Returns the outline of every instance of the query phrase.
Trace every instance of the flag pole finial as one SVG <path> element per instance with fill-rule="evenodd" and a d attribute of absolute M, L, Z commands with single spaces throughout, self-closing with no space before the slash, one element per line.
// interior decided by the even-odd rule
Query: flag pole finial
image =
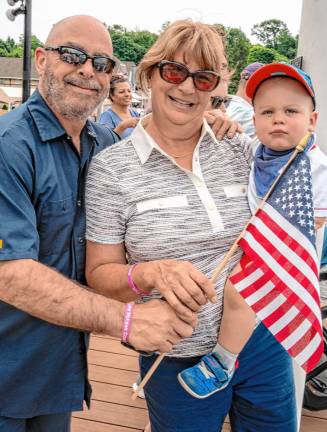
<path fill-rule="evenodd" d="M 312 135 L 312 132 L 307 132 L 301 139 L 296 147 L 296 150 L 299 152 L 303 152 L 306 147 Z"/>

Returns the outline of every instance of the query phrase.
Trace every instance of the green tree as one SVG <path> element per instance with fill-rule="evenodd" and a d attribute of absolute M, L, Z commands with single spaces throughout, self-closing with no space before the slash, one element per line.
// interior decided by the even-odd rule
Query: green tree
<path fill-rule="evenodd" d="M 298 37 L 294 37 L 287 31 L 285 32 L 281 32 L 277 39 L 277 48 L 276 48 L 279 53 L 285 56 L 289 59 L 292 59 L 296 57 L 298 41 Z"/>
<path fill-rule="evenodd" d="M 143 47 L 147 50 L 152 46 L 159 36 L 155 34 L 148 31 L 133 31 L 129 33 L 134 42 L 135 43 Z"/>
<path fill-rule="evenodd" d="M 283 21 L 276 19 L 269 19 L 271 20 L 266 20 L 258 24 L 254 25 L 251 30 L 251 34 L 257 37 L 257 38 L 265 47 L 270 48 L 277 49 L 278 45 L 278 38 L 281 33 L 289 32 L 287 25 Z"/>
<path fill-rule="evenodd" d="M 268 48 L 261 45 L 254 45 L 250 48 L 249 53 L 247 59 L 247 64 L 249 64 L 255 62 L 260 62 L 265 64 L 269 63 L 285 61 L 287 62 L 288 58 L 282 55 L 277 51 L 271 48 Z"/>
<path fill-rule="evenodd" d="M 115 24 L 115 25 L 108 27 L 111 37 L 113 45 L 114 55 L 123 61 L 132 61 L 137 63 L 141 60 L 145 53 L 152 45 L 158 37 L 156 34 L 147 31 L 139 30 L 141 31 L 133 30 L 135 31 L 130 31 L 123 27 L 119 25 Z"/>
<path fill-rule="evenodd" d="M 297 44 L 297 37 L 292 36 L 287 26 L 283 21 L 276 19 L 271 19 L 262 22 L 253 26 L 251 33 L 256 36 L 261 43 L 267 48 L 273 49 L 277 51 L 288 59 L 292 59 L 296 56 Z"/>
<path fill-rule="evenodd" d="M 226 52 L 229 68 L 234 71 L 229 88 L 229 92 L 233 95 L 236 91 L 238 86 L 241 72 L 247 64 L 247 60 L 251 44 L 249 40 L 241 29 L 235 28 L 226 28 L 226 36 L 225 40 Z"/>
<path fill-rule="evenodd" d="M 121 33 L 117 32 L 115 33 L 111 33 L 114 55 L 123 61 L 132 61 L 138 63 L 146 52 L 146 49 L 140 45 L 134 42 L 130 35 L 127 33 Z"/>

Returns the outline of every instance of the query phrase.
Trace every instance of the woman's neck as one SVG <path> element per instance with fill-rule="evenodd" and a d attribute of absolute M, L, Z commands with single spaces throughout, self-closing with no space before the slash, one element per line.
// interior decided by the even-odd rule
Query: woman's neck
<path fill-rule="evenodd" d="M 111 106 L 111 109 L 118 114 L 124 115 L 126 116 L 130 116 L 129 106 L 128 105 L 126 106 L 118 105 L 113 103 Z"/>
<path fill-rule="evenodd" d="M 143 126 L 149 134 L 161 148 L 166 153 L 175 160 L 175 162 L 181 167 L 189 171 L 192 171 L 193 154 L 201 134 L 202 124 L 198 124 L 198 128 L 194 123 L 183 125 L 164 125 L 160 122 L 156 123 L 155 119 L 151 116 L 148 123 Z"/>
<path fill-rule="evenodd" d="M 202 122 L 197 126 L 194 122 L 183 125 L 173 124 L 166 125 L 156 121 L 155 117 L 152 115 L 145 127 L 147 132 L 166 153 L 177 155 L 187 153 L 194 149 L 197 144 L 201 134 L 202 126 Z"/>

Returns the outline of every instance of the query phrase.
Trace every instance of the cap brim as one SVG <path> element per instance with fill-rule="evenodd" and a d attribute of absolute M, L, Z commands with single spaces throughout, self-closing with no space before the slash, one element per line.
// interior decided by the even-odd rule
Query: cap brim
<path fill-rule="evenodd" d="M 277 64 L 272 63 L 263 66 L 253 73 L 247 82 L 246 89 L 246 95 L 252 100 L 259 85 L 265 80 L 269 78 L 281 76 L 288 77 L 295 79 L 301 83 L 305 87 L 312 98 L 314 99 L 315 96 L 313 91 L 304 78 L 291 66 L 286 64 L 276 63 Z"/>

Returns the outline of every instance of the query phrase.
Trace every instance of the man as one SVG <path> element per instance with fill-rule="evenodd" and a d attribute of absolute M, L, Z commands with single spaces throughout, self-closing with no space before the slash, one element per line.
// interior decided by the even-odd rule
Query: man
<path fill-rule="evenodd" d="M 231 96 L 227 109 L 227 113 L 229 117 L 235 121 L 239 122 L 242 127 L 244 132 L 252 138 L 256 138 L 253 121 L 253 117 L 254 113 L 251 101 L 247 96 L 245 91 L 247 82 L 251 75 L 264 64 L 262 63 L 256 62 L 248 65 L 243 69 L 240 75 L 240 79 L 236 95 Z"/>
<path fill-rule="evenodd" d="M 87 335 L 79 330 L 94 331 L 120 337 L 126 320 L 123 304 L 92 292 L 84 287 L 85 234 L 84 187 L 87 170 L 91 157 L 118 139 L 112 132 L 87 120 L 89 116 L 108 93 L 113 66 L 111 41 L 105 26 L 96 19 L 86 16 L 76 16 L 62 20 L 53 27 L 43 48 L 37 48 L 35 55 L 36 66 L 40 77 L 39 87 L 25 104 L 0 119 L 0 373 L 0 432 L 65 432 L 70 430 L 70 419 L 72 410 L 82 410 L 83 398 L 89 404 L 90 396 L 86 363 Z M 136 349 L 167 351 L 182 338 L 190 336 L 197 319 L 192 313 L 182 319 L 177 317 L 165 301 L 155 300 L 143 305 L 135 305 L 131 319 L 130 332 L 124 336 Z"/>

